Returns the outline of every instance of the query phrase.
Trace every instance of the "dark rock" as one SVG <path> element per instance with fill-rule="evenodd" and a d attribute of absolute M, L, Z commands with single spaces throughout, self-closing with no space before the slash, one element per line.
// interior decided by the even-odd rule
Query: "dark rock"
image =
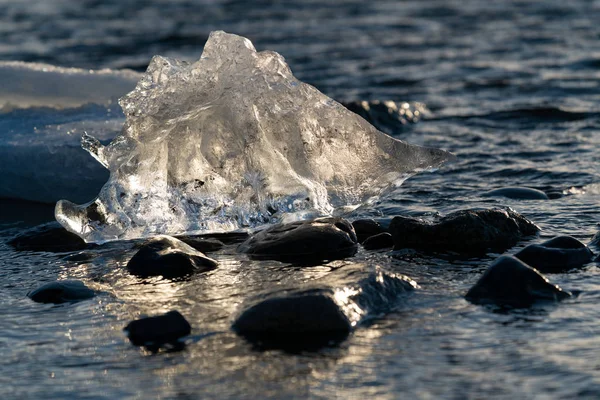
<path fill-rule="evenodd" d="M 492 190 L 483 194 L 484 197 L 504 197 L 512 199 L 529 200 L 549 200 L 548 195 L 544 192 L 540 190 L 535 189 L 526 187 L 508 187 Z"/>
<path fill-rule="evenodd" d="M 593 257 L 593 254 L 588 247 L 575 238 L 568 236 L 560 236 L 539 244 L 529 245 L 514 255 L 515 257 L 541 272 L 546 273 L 556 273 L 579 267 L 591 261 Z"/>
<path fill-rule="evenodd" d="M 528 307 L 539 301 L 557 301 L 571 297 L 571 293 L 563 290 L 559 287 L 550 283 L 547 279 L 536 270 L 530 267 L 521 261 L 511 256 L 501 256 L 487 269 L 479 280 L 466 294 L 466 299 L 477 304 L 494 304 L 502 306 L 523 307 Z"/>
<path fill-rule="evenodd" d="M 489 251 L 503 251 L 515 245 L 518 241 L 527 236 L 535 235 L 539 230 L 536 225 L 511 209 L 503 209 L 495 208 L 483 210 L 463 210 L 451 213 L 432 222 L 416 218 L 398 216 L 393 219 L 389 229 L 394 239 L 394 249 L 412 248 L 430 251 L 450 251 L 468 254 L 477 254 Z"/>
<path fill-rule="evenodd" d="M 366 250 L 374 250 L 386 248 L 390 248 L 394 246 L 394 241 L 392 235 L 389 233 L 385 232 L 370 237 L 364 241 L 363 246 Z"/>
<path fill-rule="evenodd" d="M 380 223 L 372 219 L 360 219 L 352 222 L 353 227 L 354 229 L 359 243 L 363 243 L 367 239 L 372 236 L 378 235 L 378 234 L 386 232 L 386 228 L 382 227 Z"/>
<path fill-rule="evenodd" d="M 340 259 L 354 255 L 357 250 L 357 239 L 352 225 L 346 220 L 339 218 L 321 218 L 310 221 L 302 221 L 286 224 L 279 224 L 259 232 L 247 240 L 238 247 L 239 251 L 248 254 L 257 259 L 270 259 L 293 263 L 316 262 L 326 260 Z"/>
<path fill-rule="evenodd" d="M 297 345 L 303 349 L 318 348 L 344 340 L 351 331 L 351 323 L 335 301 L 331 290 L 316 290 L 292 294 L 286 297 L 269 298 L 245 310 L 233 324 L 232 329 L 237 333 L 243 336 L 249 341 L 265 348 L 289 348 L 293 350 Z"/>
<path fill-rule="evenodd" d="M 90 252 L 85 251 L 83 252 L 69 254 L 63 257 L 63 260 L 76 263 L 84 263 L 92 261 L 92 260 L 98 256 L 98 254 Z"/>
<path fill-rule="evenodd" d="M 420 103 L 398 103 L 391 101 L 381 101 L 375 100 L 373 101 L 358 101 L 343 103 L 346 108 L 362 117 L 378 129 L 389 134 L 399 134 L 403 129 L 404 125 L 411 123 L 415 123 L 419 121 L 425 109 Z M 395 86 L 399 82 L 394 82 Z"/>
<path fill-rule="evenodd" d="M 128 271 L 134 275 L 144 278 L 154 276 L 161 276 L 168 279 L 182 278 L 195 273 L 211 270 L 217 267 L 217 262 L 179 240 L 169 236 L 163 235 L 154 238 L 143 244 L 139 250 L 131 259 L 127 265 Z"/>
<path fill-rule="evenodd" d="M 73 302 L 88 299 L 95 296 L 95 292 L 86 286 L 82 281 L 76 280 L 62 280 L 48 283 L 28 293 L 27 296 L 33 301 L 41 303 L 51 303 L 58 304 L 68 302 Z"/>
<path fill-rule="evenodd" d="M 44 224 L 40 225 L 23 232 L 8 241 L 8 244 L 17 250 L 32 251 L 59 252 L 64 252 L 81 250 L 89 247 L 82 238 L 64 229 L 57 221 Z"/>
<path fill-rule="evenodd" d="M 407 277 L 386 272 L 377 267 L 369 267 L 358 264 L 343 267 L 316 281 L 299 288 L 284 289 L 261 296 L 246 307 L 232 325 L 233 330 L 261 349 L 279 348 L 289 351 L 314 350 L 324 346 L 335 344 L 345 339 L 352 330 L 363 321 L 386 312 L 395 306 L 401 294 L 412 291 L 416 287 L 416 283 Z"/>
<path fill-rule="evenodd" d="M 179 339 L 188 335 L 191 333 L 191 327 L 188 321 L 177 311 L 173 310 L 163 315 L 151 317 L 142 318 L 131 322 L 124 328 L 131 343 L 137 346 L 146 346 L 152 349 L 159 347 L 166 344 L 175 344 Z"/>
<path fill-rule="evenodd" d="M 214 239 L 220 241 L 226 245 L 231 244 L 235 244 L 240 243 L 246 240 L 250 236 L 248 232 L 244 231 L 233 231 L 231 232 L 213 233 L 201 236 L 204 238 L 209 239 Z"/>
<path fill-rule="evenodd" d="M 192 236 L 177 236 L 176 238 L 187 244 L 197 250 L 201 252 L 212 252 L 217 251 L 224 247 L 224 243 L 217 239 L 208 237 Z"/>

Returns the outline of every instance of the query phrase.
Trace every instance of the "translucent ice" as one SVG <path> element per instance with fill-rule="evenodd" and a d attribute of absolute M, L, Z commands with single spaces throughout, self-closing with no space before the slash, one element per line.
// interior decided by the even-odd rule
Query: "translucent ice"
<path fill-rule="evenodd" d="M 110 177 L 96 199 L 80 207 L 62 199 L 56 205 L 56 218 L 65 227 L 90 242 L 142 237 L 157 233 L 175 233 L 197 231 L 223 231 L 255 226 L 277 221 L 284 215 L 330 214 L 337 207 L 361 204 L 392 185 L 398 185 L 417 170 L 439 166 L 451 156 L 446 151 L 410 145 L 379 132 L 363 119 L 309 85 L 296 80 L 281 55 L 271 51 L 256 52 L 249 39 L 219 31 L 211 33 L 199 61 L 191 63 L 155 56 L 135 89 L 119 100 L 127 119 L 122 132 L 106 147 L 89 135 L 83 138 L 83 146 L 103 165 L 110 170 Z"/>

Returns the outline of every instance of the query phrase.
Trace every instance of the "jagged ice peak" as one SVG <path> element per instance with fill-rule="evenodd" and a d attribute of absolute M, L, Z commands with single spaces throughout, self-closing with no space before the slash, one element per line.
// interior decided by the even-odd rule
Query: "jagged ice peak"
<path fill-rule="evenodd" d="M 285 215 L 303 216 L 331 214 L 335 208 L 364 203 L 391 186 L 400 185 L 405 179 L 419 170 L 436 167 L 453 156 L 443 150 L 410 145 L 380 132 L 363 119 L 309 85 L 295 79 L 281 54 L 270 51 L 257 52 L 249 39 L 220 31 L 211 33 L 200 59 L 193 63 L 155 56 L 134 90 L 119 100 L 127 119 L 122 131 L 106 147 L 91 136 L 83 136 L 82 146 L 110 171 L 110 177 L 96 198 L 87 204 L 77 205 L 65 200 L 58 201 L 55 212 L 56 219 L 66 228 L 89 242 L 97 242 L 144 237 L 160 233 L 207 232 L 226 231 L 257 226 L 278 221 Z"/>

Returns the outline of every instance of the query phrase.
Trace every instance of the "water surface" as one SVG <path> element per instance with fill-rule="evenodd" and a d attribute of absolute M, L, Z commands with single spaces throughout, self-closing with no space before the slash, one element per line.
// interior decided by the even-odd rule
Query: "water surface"
<path fill-rule="evenodd" d="M 504 313 L 469 304 L 462 297 L 497 254 L 467 260 L 403 250 L 397 253 L 360 251 L 353 261 L 372 263 L 411 276 L 421 289 L 401 299 L 396 310 L 361 327 L 340 346 L 311 353 L 292 355 L 276 351 L 258 352 L 228 329 L 245 298 L 282 284 L 296 285 L 323 275 L 344 262 L 302 269 L 275 262 L 256 262 L 235 254 L 233 245 L 211 255 L 221 263 L 220 268 L 184 282 L 143 281 L 129 275 L 123 267 L 134 251 L 130 244 L 119 243 L 94 251 L 91 262 L 66 261 L 63 254 L 13 251 L 5 242 L 13 234 L 52 218 L 52 206 L 3 200 L 0 205 L 0 394 L 4 398 L 377 398 L 597 398 L 600 394 L 600 277 L 596 262 L 569 273 L 548 275 L 551 280 L 568 290 L 581 290 L 583 294 L 560 304 Z M 424 216 L 473 207 L 510 206 L 542 227 L 538 242 L 563 233 L 587 242 L 597 230 L 600 181 L 597 150 L 600 140 L 600 3 L 591 1 L 548 2 L 418 1 L 255 2 L 229 1 L 0 1 L 0 59 L 40 62 L 69 67 L 143 70 L 154 53 L 194 60 L 211 30 L 220 29 L 249 37 L 258 50 L 273 49 L 285 56 L 295 75 L 339 101 L 374 100 L 423 102 L 430 110 L 419 123 L 394 126 L 394 136 L 412 143 L 444 148 L 458 155 L 458 161 L 433 172 L 417 175 L 367 212 L 376 216 L 410 215 Z M 108 135 L 117 131 L 121 117 L 111 102 L 102 110 L 72 105 L 62 109 L 5 107 L 0 114 L 1 135 L 37 137 L 34 128 L 58 135 L 74 128 L 76 138 L 87 127 L 85 121 L 107 121 L 93 128 Z M 152 355 L 129 344 L 121 329 L 135 317 L 178 309 L 194 326 L 185 351 Z M 103 293 L 89 301 L 57 306 L 32 303 L 25 293 L 50 280 L 76 278 Z M 487 190 L 509 186 L 530 186 L 552 194 L 552 201 L 525 201 L 481 197 Z"/>

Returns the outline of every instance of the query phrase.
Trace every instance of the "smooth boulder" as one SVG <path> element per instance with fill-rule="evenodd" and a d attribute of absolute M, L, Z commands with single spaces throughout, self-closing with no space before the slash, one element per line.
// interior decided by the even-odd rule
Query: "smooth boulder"
<path fill-rule="evenodd" d="M 142 278 L 157 276 L 161 276 L 168 279 L 184 278 L 192 274 L 211 270 L 217 267 L 218 263 L 187 244 L 170 236 L 162 235 L 154 238 L 143 244 L 136 254 L 131 258 L 127 265 L 128 271 L 132 274 Z"/>
<path fill-rule="evenodd" d="M 377 267 L 355 264 L 343 267 L 317 280 L 300 287 L 282 289 L 259 296 L 251 301 L 242 311 L 232 324 L 232 329 L 238 334 L 261 349 L 277 348 L 292 351 L 313 350 L 321 347 L 338 343 L 346 338 L 352 330 L 366 320 L 383 314 L 394 308 L 401 295 L 414 290 L 417 286 L 415 282 L 406 276 L 394 274 Z"/>
<path fill-rule="evenodd" d="M 436 219 L 432 221 L 417 218 L 398 216 L 394 217 L 390 225 L 389 230 L 393 237 L 395 250 L 410 248 L 431 251 L 449 251 L 467 254 L 478 254 L 490 251 L 503 251 L 513 246 L 525 237 L 537 234 L 540 230 L 535 224 L 508 207 L 488 209 L 461 210 Z"/>
<path fill-rule="evenodd" d="M 342 341 L 348 336 L 352 328 L 350 321 L 335 300 L 333 291 L 328 289 L 316 289 L 303 292 L 301 291 L 285 296 L 269 298 L 254 305 L 245 310 L 236 320 L 232 326 L 234 331 L 259 347 L 268 348 L 278 348 L 292 350 L 297 347 L 304 349 L 315 349 Z"/>
<path fill-rule="evenodd" d="M 318 262 L 328 260 L 342 259 L 354 255 L 357 250 L 357 239 L 352 225 L 346 220 L 339 218 L 320 218 L 310 221 L 301 221 L 285 224 L 279 224 L 259 232 L 247 240 L 238 247 L 238 251 L 245 253 L 256 259 L 269 259 L 292 263 Z"/>
<path fill-rule="evenodd" d="M 484 197 L 503 197 L 512 199 L 525 200 L 549 200 L 548 195 L 544 192 L 540 190 L 532 188 L 526 187 L 508 187 L 504 188 L 501 188 L 489 191 L 483 194 Z"/>
<path fill-rule="evenodd" d="M 50 303 L 59 304 L 69 302 L 74 302 L 88 299 L 95 296 L 95 292 L 86 286 L 82 281 L 76 280 L 64 280 L 47 283 L 36 289 L 29 292 L 27 296 L 32 300 L 39 303 Z"/>
<path fill-rule="evenodd" d="M 372 236 L 387 232 L 385 228 L 378 222 L 372 219 L 359 219 L 352 222 L 353 227 L 359 243 L 363 243 L 367 239 Z"/>
<path fill-rule="evenodd" d="M 390 248 L 394 246 L 394 241 L 392 235 L 389 233 L 385 232 L 370 237 L 366 239 L 363 243 L 363 247 L 367 250 L 375 250 L 387 248 Z"/>
<path fill-rule="evenodd" d="M 501 256 L 493 262 L 477 282 L 468 292 L 464 298 L 475 304 L 491 304 L 521 308 L 529 307 L 538 301 L 548 301 L 555 302 L 572 296 L 570 293 L 551 283 L 540 273 L 516 258 L 511 256 Z"/>
<path fill-rule="evenodd" d="M 86 249 L 88 246 L 85 241 L 75 234 L 68 231 L 56 222 L 50 222 L 32 228 L 20 233 L 8 241 L 8 244 L 17 250 L 24 251 L 55 252 L 66 252 Z"/>
<path fill-rule="evenodd" d="M 546 273 L 560 273 L 571 269 L 580 267 L 593 260 L 593 252 L 584 244 L 575 238 L 568 236 L 559 236 L 540 244 L 533 244 L 526 247 L 515 254 L 515 257 L 541 272 Z"/>
<path fill-rule="evenodd" d="M 204 253 L 217 251 L 223 248 L 226 245 L 221 241 L 214 238 L 198 236 L 177 236 L 176 238 L 187 244 L 197 250 Z"/>
<path fill-rule="evenodd" d="M 162 315 L 142 318 L 131 322 L 124 328 L 131 343 L 137 346 L 146 346 L 152 350 L 156 350 L 160 347 L 166 344 L 173 345 L 178 347 L 178 341 L 191 333 L 191 325 L 178 311 L 174 310 Z"/>

